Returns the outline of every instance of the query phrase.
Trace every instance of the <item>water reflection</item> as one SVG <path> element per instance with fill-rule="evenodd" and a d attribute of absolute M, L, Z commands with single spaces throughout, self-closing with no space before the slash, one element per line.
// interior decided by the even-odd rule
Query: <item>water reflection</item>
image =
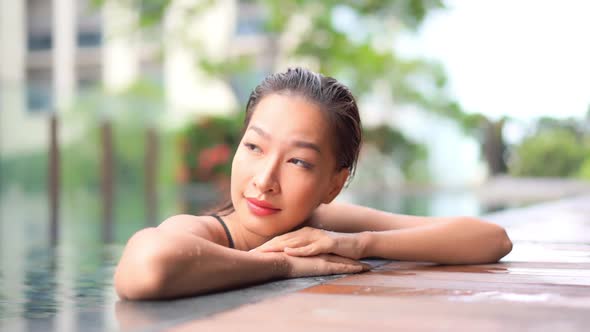
<path fill-rule="evenodd" d="M 116 257 L 118 257 L 121 248 L 93 247 L 83 251 L 73 248 L 30 245 L 24 260 L 22 285 L 16 280 L 2 280 L 3 290 L 12 285 L 22 290 L 21 294 L 2 294 L 2 308 L 0 318 L 1 326 L 8 331 L 57 331 L 70 330 L 99 331 L 113 326 L 115 322 L 104 322 L 104 313 L 109 310 L 114 299 L 111 278 Z M 10 266 L 4 261 L 2 267 L 3 272 Z"/>
<path fill-rule="evenodd" d="M 154 302 L 143 302 L 117 301 L 115 304 L 115 315 L 119 329 L 123 331 L 135 331 L 149 328 L 152 330 L 175 321 L 181 320 L 183 318 L 191 317 L 191 312 L 196 312 L 200 309 L 197 307 L 191 307 L 190 310 L 180 309 L 175 303 L 170 305 Z M 183 302 L 191 300 L 179 300 Z"/>
<path fill-rule="evenodd" d="M 306 293 L 332 295 L 377 296 L 401 298 L 402 297 L 413 297 L 444 298 L 444 300 L 462 302 L 487 302 L 494 301 L 536 303 L 546 304 L 549 303 L 554 306 L 577 308 L 590 308 L 590 298 L 581 294 L 568 294 L 568 296 L 548 292 L 540 294 L 538 289 L 498 290 L 463 289 L 453 288 L 403 287 L 351 285 L 345 285 L 325 284 L 309 288 L 302 292 Z"/>
<path fill-rule="evenodd" d="M 504 207 L 487 207 L 480 204 L 474 192 L 469 190 L 464 189 L 462 190 L 448 190 L 428 192 L 406 193 L 402 191 L 395 191 L 391 190 L 367 192 L 344 191 L 342 197 L 346 200 L 354 203 L 363 205 L 390 212 L 426 216 L 431 215 L 442 216 L 465 215 L 479 215 L 503 208 Z"/>
<path fill-rule="evenodd" d="M 25 287 L 25 301 L 22 316 L 27 319 L 31 320 L 44 319 L 50 319 L 58 312 L 58 305 L 55 292 L 57 288 L 56 271 L 56 258 L 52 248 L 32 247 L 27 254 L 25 278 L 24 283 Z"/>

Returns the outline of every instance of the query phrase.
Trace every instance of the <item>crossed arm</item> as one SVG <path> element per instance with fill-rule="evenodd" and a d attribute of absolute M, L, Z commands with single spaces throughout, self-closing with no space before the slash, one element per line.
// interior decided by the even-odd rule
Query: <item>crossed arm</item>
<path fill-rule="evenodd" d="M 511 251 L 513 245 L 502 227 L 473 217 L 423 217 L 393 214 L 361 206 L 342 203 L 332 203 L 318 208 L 304 226 L 309 226 L 295 232 L 275 238 L 255 250 L 260 251 L 284 251 L 285 247 L 290 247 L 285 251 L 290 254 L 302 256 L 315 255 L 322 253 L 333 253 L 353 258 L 376 257 L 409 261 L 425 261 L 446 264 L 476 264 L 497 262 Z M 315 229 L 324 230 L 328 232 L 319 232 Z"/>
<path fill-rule="evenodd" d="M 169 218 L 158 227 L 139 230 L 128 242 L 116 270 L 114 277 L 115 288 L 122 299 L 165 299 L 200 294 L 267 281 L 279 278 L 359 272 L 361 268 L 356 259 L 367 257 L 380 257 L 398 260 L 423 261 L 451 264 L 471 264 L 496 262 L 511 250 L 512 244 L 502 227 L 470 217 L 440 218 L 418 217 L 392 214 L 360 206 L 336 203 L 319 207 L 300 229 L 274 238 L 256 249 L 254 253 L 223 247 L 200 217 L 188 215 L 179 215 Z"/>

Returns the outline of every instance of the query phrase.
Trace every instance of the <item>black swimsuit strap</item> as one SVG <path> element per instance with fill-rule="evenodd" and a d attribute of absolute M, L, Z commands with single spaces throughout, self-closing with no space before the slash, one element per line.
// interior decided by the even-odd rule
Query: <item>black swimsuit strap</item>
<path fill-rule="evenodd" d="M 215 218 L 220 222 L 224 229 L 228 239 L 229 245 L 230 248 L 234 248 L 235 249 L 233 240 L 230 233 L 228 228 L 224 221 L 218 215 L 212 214 L 214 215 L 210 215 Z"/>

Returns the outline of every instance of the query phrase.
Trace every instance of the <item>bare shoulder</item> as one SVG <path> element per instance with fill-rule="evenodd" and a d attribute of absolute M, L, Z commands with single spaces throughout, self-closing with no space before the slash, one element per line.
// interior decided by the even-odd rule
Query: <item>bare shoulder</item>
<path fill-rule="evenodd" d="M 180 232 L 186 234 L 186 233 L 200 237 L 221 245 L 226 246 L 226 243 L 224 231 L 220 223 L 215 220 L 214 217 L 208 216 L 199 216 L 187 214 L 178 214 L 170 217 L 163 221 L 158 227 L 160 229 L 171 232 Z"/>

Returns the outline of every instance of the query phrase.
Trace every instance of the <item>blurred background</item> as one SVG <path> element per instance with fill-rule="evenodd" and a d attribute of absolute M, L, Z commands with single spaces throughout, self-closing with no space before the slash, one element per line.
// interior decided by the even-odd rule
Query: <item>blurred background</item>
<path fill-rule="evenodd" d="M 197 213 L 215 203 L 226 193 L 232 155 L 238 141 L 248 94 L 267 74 L 300 65 L 336 78 L 350 87 L 359 102 L 366 137 L 356 177 L 338 199 L 398 213 L 425 215 L 478 215 L 590 191 L 590 46 L 587 42 L 589 4 L 584 1 L 451 1 L 407 0 L 383 1 L 223 0 L 0 0 L 0 326 L 15 331 L 25 330 L 112 329 L 118 327 L 111 307 L 116 299 L 110 278 L 125 241 L 136 231 L 179 213 Z"/>

